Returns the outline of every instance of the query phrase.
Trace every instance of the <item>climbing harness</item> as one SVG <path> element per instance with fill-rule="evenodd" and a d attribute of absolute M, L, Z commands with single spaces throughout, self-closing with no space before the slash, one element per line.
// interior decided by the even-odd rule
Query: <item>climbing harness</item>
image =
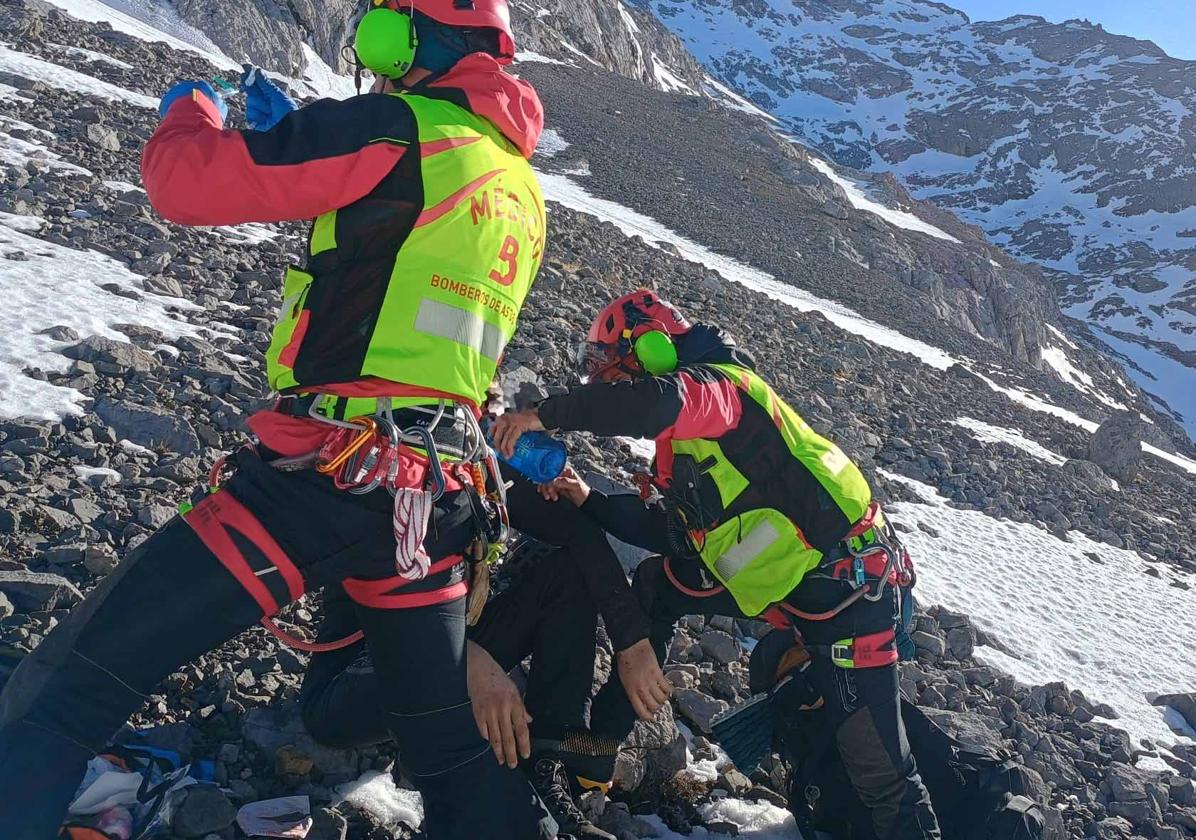
<path fill-rule="evenodd" d="M 422 389 L 416 393 L 391 395 L 377 413 L 342 420 L 319 412 L 325 396 L 282 397 L 275 409 L 289 416 L 307 416 L 332 428 L 315 450 L 296 456 L 273 459 L 268 465 L 283 471 L 310 469 L 329 477 L 337 488 L 360 496 L 384 487 L 394 499 L 392 523 L 395 537 L 395 576 L 378 580 L 346 579 L 342 584 L 347 594 L 359 604 L 386 609 L 412 608 L 444 603 L 469 594 L 468 613 L 471 625 L 478 620 L 489 589 L 489 568 L 504 554 L 509 532 L 506 491 L 495 456 L 486 443 L 474 407 L 448 395 L 435 394 L 436 406 L 403 406 L 403 413 L 423 413 L 427 418 L 400 427 L 391 408 L 395 399 L 430 396 Z M 262 626 L 289 646 L 312 653 L 341 649 L 363 638 L 361 631 L 334 642 L 310 643 L 286 634 L 272 619 L 284 605 L 298 599 L 306 591 L 301 573 L 255 517 L 228 493 L 218 493 L 228 456 L 215 462 L 200 500 L 179 509 L 196 533 L 257 602 L 263 613 Z M 433 561 L 422 548 L 435 504 L 446 492 L 465 491 L 479 532 L 467 552 Z M 461 563 L 473 568 L 469 577 L 428 592 L 402 593 L 402 588 L 427 576 L 453 570 Z M 454 422 L 461 422 L 463 434 L 461 447 L 438 443 L 433 433 L 450 412 Z M 265 581 L 274 572 L 285 582 L 285 591 L 274 592 Z M 242 553 L 238 538 L 247 539 L 257 551 Z M 268 566 L 254 566 L 260 552 Z"/>
<path fill-rule="evenodd" d="M 763 613 L 762 618 L 777 628 L 791 627 L 793 617 L 807 621 L 818 622 L 831 620 L 859 601 L 879 602 L 890 586 L 898 600 L 899 614 L 910 589 L 917 579 L 911 558 L 883 513 L 880 504 L 874 501 L 846 536 L 806 578 L 846 582 L 852 590 L 843 600 L 828 610 L 815 613 L 804 611 L 784 600 Z M 860 668 L 879 667 L 898 661 L 899 655 L 895 642 L 896 630 L 891 628 L 876 633 L 842 639 L 828 645 L 806 645 L 811 651 L 826 656 L 837 666 L 843 668 Z"/>
<path fill-rule="evenodd" d="M 880 601 L 887 587 L 893 587 L 898 593 L 914 585 L 915 575 L 911 558 L 898 539 L 895 530 L 884 516 L 880 504 L 874 501 L 869 506 L 865 514 L 837 546 L 807 578 L 846 581 L 854 590 L 834 607 L 822 613 L 807 613 L 785 602 L 778 604 L 782 610 L 805 620 L 820 621 L 832 619 L 849 606 L 862 599 L 872 602 Z"/>

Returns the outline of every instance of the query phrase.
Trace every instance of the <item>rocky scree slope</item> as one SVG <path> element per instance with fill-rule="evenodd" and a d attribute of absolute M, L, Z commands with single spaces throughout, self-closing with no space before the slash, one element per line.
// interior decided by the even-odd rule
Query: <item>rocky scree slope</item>
<path fill-rule="evenodd" d="M 11 75 L 4 77 L 5 115 L 29 127 L 4 126 L 5 136 L 45 146 L 42 152 L 0 162 L 0 212 L 45 220 L 36 236 L 48 243 L 109 253 L 143 276 L 142 288 L 180 294 L 203 308 L 178 313 L 208 328 L 207 337 L 173 339 L 127 324 L 128 344 L 56 330 L 71 367 L 67 372 L 28 370 L 27 375 L 76 387 L 93 400 L 87 412 L 56 422 L 0 420 L 0 654 L 6 667 L 38 643 L 76 601 L 189 496 L 216 455 L 241 444 L 243 417 L 267 399 L 260 358 L 278 302 L 280 266 L 303 253 L 303 227 L 283 224 L 255 243 L 234 232 L 181 228 L 157 220 L 140 192 L 112 185 L 136 181 L 139 150 L 156 122 L 152 110 Z M 791 311 L 698 265 L 554 203 L 545 268 L 508 355 L 507 368 L 528 367 L 551 383 L 568 379 L 569 348 L 602 299 L 647 282 L 687 309 L 724 324 L 758 353 L 762 370 L 817 428 L 832 435 L 860 461 L 883 497 L 910 499 L 906 485 L 886 479 L 877 466 L 932 483 L 959 505 L 1042 525 L 1061 534 L 1070 527 L 1123 544 L 1159 558 L 1160 584 L 1185 585 L 1183 547 L 1195 536 L 1184 506 L 1194 490 L 1190 476 L 1152 459 L 1116 494 L 1079 460 L 1054 468 L 1006 446 L 978 441 L 950 421 L 963 412 L 995 425 L 1028 428 L 1051 449 L 1081 457 L 1088 453 L 1088 433 L 999 397 L 960 367 L 941 372 L 835 327 L 818 314 Z M 974 628 L 965 617 L 934 610 L 918 619 L 919 663 L 903 666 L 903 689 L 961 733 L 1012 746 L 1044 780 L 1038 796 L 1059 806 L 1059 826 L 1072 837 L 1181 837 L 1196 833 L 1191 778 L 1196 754 L 1180 745 L 1164 753 L 1092 718 L 1111 711 L 1061 685 L 1028 688 L 973 660 L 976 644 L 998 645 L 1018 628 Z M 389 749 L 327 750 L 299 731 L 294 699 L 305 660 L 256 629 L 168 677 L 134 719 L 151 742 L 215 758 L 218 778 L 235 801 L 304 792 L 321 804 L 333 799 L 333 787 L 391 763 Z M 672 775 L 685 759 L 684 744 L 670 722 L 673 711 L 637 733 L 620 764 L 623 803 L 608 804 L 599 818 L 625 838 L 651 835 L 633 811 L 656 810 L 677 829 L 705 821 L 709 788 L 774 803 L 786 786 L 776 762 L 748 780 L 725 767 L 715 780 L 688 784 Z M 66 43 L 170 76 L 210 76 L 214 69 L 193 57 L 9 0 L 2 0 L 0 22 L 18 50 L 150 96 L 143 79 L 125 68 L 62 48 Z M 700 731 L 712 710 L 744 694 L 742 638 L 759 633 L 759 626 L 689 620 L 674 642 L 670 676 L 679 689 L 674 712 Z M 625 442 L 571 436 L 568 442 L 579 465 L 621 478 L 644 465 Z M 227 810 L 190 808 L 197 822 L 174 826 L 177 836 L 231 836 Z M 353 838 L 407 836 L 345 807 Z M 1137 757 L 1160 754 L 1175 771 L 1168 775 L 1138 770 Z M 320 838 L 340 836 L 345 817 L 322 810 Z M 1167 545 L 1160 545 L 1153 511 L 1174 518 Z M 55 167 L 50 154 L 75 162 L 83 172 Z M 307 604 L 287 616 L 305 622 L 316 606 Z M 22 255 L 6 249 L 0 258 L 19 266 Z M 697 756 L 717 754 L 695 737 Z"/>
<path fill-rule="evenodd" d="M 1190 434 L 1196 429 L 1196 409 L 1187 386 L 1196 356 L 1196 62 L 1173 59 L 1152 43 L 1116 35 L 1079 19 L 1057 25 L 1027 14 L 993 22 L 974 22 L 951 6 L 925 0 L 709 2 L 705 0 L 647 0 L 643 1 L 717 77 L 775 115 L 799 136 L 846 166 L 895 174 L 914 196 L 932 201 L 983 228 L 997 244 L 1050 270 L 1066 314 L 1087 322 L 1142 386 L 1185 418 Z"/>

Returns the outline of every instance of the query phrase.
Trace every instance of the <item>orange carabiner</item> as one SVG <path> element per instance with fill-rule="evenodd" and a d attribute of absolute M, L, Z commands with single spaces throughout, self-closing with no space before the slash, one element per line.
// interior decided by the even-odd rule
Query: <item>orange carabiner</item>
<path fill-rule="evenodd" d="M 376 435 L 377 429 L 377 423 L 370 417 L 360 417 L 349 421 L 354 424 L 363 426 L 362 430 L 355 439 L 348 444 L 343 450 L 330 460 L 316 465 L 317 472 L 327 475 L 335 472 L 343 466 L 346 461 Z"/>

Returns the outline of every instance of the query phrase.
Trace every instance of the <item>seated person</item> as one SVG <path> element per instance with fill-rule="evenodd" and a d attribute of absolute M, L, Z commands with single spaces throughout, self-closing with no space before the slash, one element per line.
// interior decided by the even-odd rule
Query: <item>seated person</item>
<path fill-rule="evenodd" d="M 608 789 L 622 733 L 615 738 L 586 726 L 586 714 L 592 693 L 597 616 L 601 611 L 615 651 L 621 686 L 627 685 L 628 709 L 649 720 L 668 699 L 670 691 L 647 639 L 647 626 L 604 532 L 572 505 L 546 502 L 531 483 L 504 467 L 504 476 L 513 482 L 507 494 L 513 524 L 565 548 L 524 541 L 507 562 L 526 567 L 506 589 L 490 598 L 477 624 L 467 630 L 469 692 L 479 730 L 491 742 L 497 760 L 514 768 L 524 758 L 534 786 L 564 834 L 595 840 L 614 839 L 588 822 L 572 798 L 584 788 Z M 335 746 L 357 746 L 390 740 L 378 682 L 364 640 L 339 650 L 312 655 L 300 697 L 305 725 L 316 740 Z M 319 642 L 346 637 L 359 628 L 353 601 L 331 587 L 326 593 Z M 530 655 L 533 659 L 523 699 L 508 673 Z"/>

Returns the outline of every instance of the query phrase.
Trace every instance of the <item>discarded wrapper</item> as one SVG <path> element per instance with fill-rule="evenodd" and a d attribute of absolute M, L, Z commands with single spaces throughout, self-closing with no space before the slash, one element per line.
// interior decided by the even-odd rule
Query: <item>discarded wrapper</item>
<path fill-rule="evenodd" d="M 306 795 L 298 795 L 248 803 L 239 809 L 236 820 L 242 831 L 249 836 L 302 839 L 306 837 L 313 825 L 309 799 Z"/>

